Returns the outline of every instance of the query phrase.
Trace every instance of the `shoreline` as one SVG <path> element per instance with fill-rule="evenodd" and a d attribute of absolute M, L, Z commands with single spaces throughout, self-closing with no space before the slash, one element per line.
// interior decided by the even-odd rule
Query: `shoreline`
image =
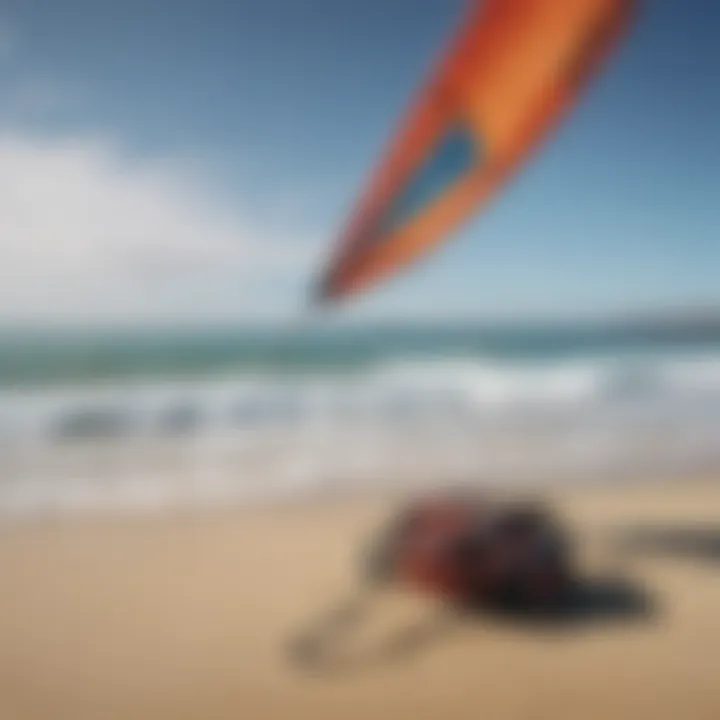
<path fill-rule="evenodd" d="M 402 483 L 382 487 L 379 483 L 374 485 L 337 485 L 271 494 L 238 498 L 231 495 L 192 501 L 191 497 L 168 503 L 143 505 L 100 504 L 93 507 L 52 506 L 44 509 L 16 512 L 5 509 L 0 510 L 0 532 L 7 528 L 30 526 L 117 522 L 137 523 L 196 519 L 200 521 L 223 517 L 229 514 L 240 517 L 251 515 L 307 509 L 343 507 L 353 503 L 364 504 L 401 503 L 410 497 L 429 493 L 467 489 L 494 494 L 537 496 L 565 494 L 572 496 L 578 494 L 661 488 L 672 488 L 680 484 L 691 487 L 720 485 L 720 467 L 708 463 L 708 468 L 700 472 L 633 475 L 629 472 L 606 476 L 595 476 L 582 479 L 566 479 L 531 481 L 497 479 L 492 482 L 478 480 Z"/>

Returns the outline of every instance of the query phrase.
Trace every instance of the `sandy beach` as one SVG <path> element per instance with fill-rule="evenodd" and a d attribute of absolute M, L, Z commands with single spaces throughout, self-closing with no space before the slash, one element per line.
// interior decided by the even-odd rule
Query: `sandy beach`
<path fill-rule="evenodd" d="M 337 672 L 314 672 L 290 662 L 286 645 L 295 632 L 352 590 L 357 545 L 393 507 L 391 500 L 335 500 L 303 506 L 232 511 L 184 518 L 86 519 L 7 524 L 1 529 L 0 562 L 4 574 L 0 599 L 0 716 L 3 720 L 147 718 L 314 718 L 490 718 L 494 719 L 720 718 L 720 573 L 720 483 L 688 480 L 672 483 L 556 490 L 548 495 L 577 534 L 590 595 L 596 599 L 569 621 L 548 627 L 507 618 L 454 618 L 432 634 L 416 630 L 431 626 L 439 611 L 422 600 L 401 595 L 382 599 L 367 621 L 381 626 L 369 648 L 380 638 L 413 633 L 417 641 L 393 652 L 368 651 L 364 660 Z"/>

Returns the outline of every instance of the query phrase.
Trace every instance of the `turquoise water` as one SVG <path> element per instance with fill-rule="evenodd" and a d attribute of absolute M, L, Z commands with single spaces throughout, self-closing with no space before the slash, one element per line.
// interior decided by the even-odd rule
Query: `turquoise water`
<path fill-rule="evenodd" d="M 257 329 L 81 331 L 51 332 L 0 332 L 0 387 L 20 387 L 128 379 L 213 376 L 219 374 L 318 374 L 359 371 L 386 362 L 435 358 L 456 358 L 514 362 L 558 362 L 570 359 L 616 356 L 653 356 L 695 353 L 720 356 L 720 331 L 686 329 L 571 326 L 561 327 L 486 327 L 466 326 L 400 326 L 377 328 L 283 330 Z"/>

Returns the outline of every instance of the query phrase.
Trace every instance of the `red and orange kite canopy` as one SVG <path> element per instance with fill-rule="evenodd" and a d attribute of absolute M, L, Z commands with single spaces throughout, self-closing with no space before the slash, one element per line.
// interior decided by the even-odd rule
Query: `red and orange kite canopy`
<path fill-rule="evenodd" d="M 318 300 L 334 300 L 352 294 L 400 270 L 444 240 L 462 222 L 489 200 L 572 105 L 586 82 L 599 67 L 631 20 L 632 0 L 475 0 L 461 29 L 425 87 L 411 107 L 341 237 L 338 249 L 316 291 Z"/>

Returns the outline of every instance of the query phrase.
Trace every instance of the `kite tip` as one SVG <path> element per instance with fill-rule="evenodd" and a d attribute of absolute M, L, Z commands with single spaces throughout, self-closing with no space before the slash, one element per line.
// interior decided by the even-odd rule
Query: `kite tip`
<path fill-rule="evenodd" d="M 310 309 L 318 311 L 326 310 L 332 305 L 335 298 L 330 281 L 326 276 L 317 282 L 311 290 L 308 302 Z"/>

